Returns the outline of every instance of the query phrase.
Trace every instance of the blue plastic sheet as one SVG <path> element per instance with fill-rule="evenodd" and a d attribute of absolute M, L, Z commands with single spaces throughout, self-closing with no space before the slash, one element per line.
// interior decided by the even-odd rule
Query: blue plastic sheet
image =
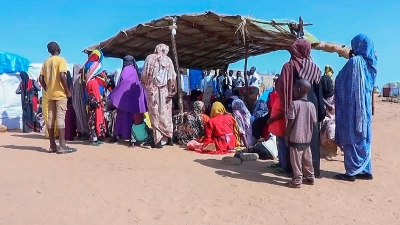
<path fill-rule="evenodd" d="M 190 88 L 190 90 L 194 90 L 196 86 L 201 87 L 201 83 L 203 72 L 202 70 L 194 69 L 189 69 Z"/>
<path fill-rule="evenodd" d="M 0 52 L 0 74 L 7 73 L 15 73 L 24 72 L 28 71 L 30 63 L 26 58 L 13 54 L 4 52 Z"/>

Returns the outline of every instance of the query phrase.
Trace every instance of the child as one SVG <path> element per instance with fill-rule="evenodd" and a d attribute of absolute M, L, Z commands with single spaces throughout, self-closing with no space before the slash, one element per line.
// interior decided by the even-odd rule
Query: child
<path fill-rule="evenodd" d="M 286 143 L 290 148 L 290 159 L 293 171 L 293 177 L 292 181 L 288 183 L 288 186 L 292 188 L 300 188 L 303 181 L 303 173 L 305 178 L 305 184 L 314 185 L 314 170 L 312 162 L 312 158 L 310 144 L 314 127 L 317 123 L 316 110 L 314 105 L 308 101 L 307 96 L 308 92 L 312 89 L 311 84 L 307 79 L 300 79 L 295 84 L 293 88 L 294 98 L 295 100 L 289 106 L 287 117 L 288 121 L 285 136 Z"/>
<path fill-rule="evenodd" d="M 138 114 L 134 114 L 132 127 L 131 134 L 131 143 L 129 147 L 134 148 L 132 147 L 139 146 L 152 146 L 153 142 L 154 142 L 153 137 L 153 131 L 148 126 L 145 121 L 145 119 L 144 114 L 140 113 L 136 113 Z"/>

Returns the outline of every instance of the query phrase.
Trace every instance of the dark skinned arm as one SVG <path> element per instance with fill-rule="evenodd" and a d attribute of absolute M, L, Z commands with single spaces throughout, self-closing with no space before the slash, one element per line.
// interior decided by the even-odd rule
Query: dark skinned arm
<path fill-rule="evenodd" d="M 290 132 L 291 132 L 294 122 L 294 120 L 288 120 L 288 122 L 285 133 L 285 137 L 286 145 L 288 146 Z"/>
<path fill-rule="evenodd" d="M 67 78 L 67 73 L 63 72 L 60 72 L 61 83 L 63 87 L 68 98 L 72 96 L 71 95 L 68 85 Z"/>
<path fill-rule="evenodd" d="M 44 79 L 44 76 L 41 74 L 39 77 L 39 82 L 44 90 L 47 91 L 47 87 Z"/>

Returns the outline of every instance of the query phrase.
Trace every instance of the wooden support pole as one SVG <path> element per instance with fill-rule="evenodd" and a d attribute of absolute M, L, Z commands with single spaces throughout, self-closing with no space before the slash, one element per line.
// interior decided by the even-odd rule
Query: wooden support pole
<path fill-rule="evenodd" d="M 374 115 L 375 110 L 375 106 L 374 102 L 375 98 L 374 96 L 375 96 L 374 90 L 373 88 L 372 95 L 372 115 Z"/>
<path fill-rule="evenodd" d="M 245 88 L 246 94 L 246 102 L 248 107 L 250 104 L 249 86 L 248 79 L 247 69 L 248 65 L 249 48 L 249 44 L 246 40 L 245 43 L 245 54 L 244 71 Z"/>
<path fill-rule="evenodd" d="M 174 60 L 175 64 L 176 74 L 177 74 L 176 81 L 177 88 L 178 102 L 179 112 L 182 113 L 183 113 L 183 109 L 182 90 L 182 83 L 180 70 L 179 63 L 178 59 L 176 46 L 175 35 L 172 31 L 171 33 L 171 39 L 173 55 Z M 171 25 L 176 27 L 176 18 L 172 18 L 173 24 L 174 25 Z"/>

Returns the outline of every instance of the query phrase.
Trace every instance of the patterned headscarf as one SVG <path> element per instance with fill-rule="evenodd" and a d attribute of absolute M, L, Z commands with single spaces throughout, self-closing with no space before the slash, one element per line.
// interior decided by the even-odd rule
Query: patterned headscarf
<path fill-rule="evenodd" d="M 243 101 L 239 99 L 237 99 L 232 102 L 232 104 L 233 116 L 237 122 L 240 130 L 240 127 L 243 131 L 248 132 L 248 130 L 252 130 L 251 129 L 250 123 L 251 115 L 249 111 Z"/>
<path fill-rule="evenodd" d="M 102 71 L 102 66 L 103 54 L 101 50 L 94 50 L 89 56 L 87 61 L 86 62 L 83 67 L 83 73 L 81 78 L 83 82 L 87 82 L 86 83 L 95 76 L 101 73 Z"/>
<path fill-rule="evenodd" d="M 204 107 L 204 103 L 201 101 L 195 101 L 193 105 L 193 112 L 197 115 L 201 115 L 203 112 Z"/>
<path fill-rule="evenodd" d="M 253 113 L 254 119 L 258 119 L 258 118 L 262 117 L 268 113 L 268 110 L 266 102 L 262 100 L 257 100 L 253 108 Z"/>
<path fill-rule="evenodd" d="M 293 43 L 290 51 L 291 57 L 288 63 L 285 63 L 280 74 L 280 78 L 278 80 L 276 84 L 276 90 L 280 97 L 282 106 L 282 110 L 286 113 L 291 102 L 292 102 L 293 92 L 293 79 L 294 71 L 297 71 L 300 78 L 306 79 L 313 83 L 319 83 L 321 78 L 322 73 L 316 64 L 312 61 L 310 53 L 311 51 L 311 44 L 307 41 L 303 39 L 298 39 Z"/>
<path fill-rule="evenodd" d="M 297 39 L 292 45 L 291 52 L 290 50 L 291 56 L 290 63 L 293 65 L 301 78 L 309 80 L 312 83 L 319 83 L 322 74 L 320 70 L 316 64 L 312 61 L 311 56 L 311 44 L 307 40 L 301 39 Z"/>
<path fill-rule="evenodd" d="M 152 83 L 159 87 L 163 87 L 167 85 L 169 80 L 173 81 L 174 84 L 176 75 L 173 63 L 171 59 L 167 55 L 169 51 L 169 47 L 164 44 L 158 44 L 155 49 L 154 54 L 149 55 L 146 59 L 143 68 L 142 76 L 143 78 L 144 84 L 146 87 L 148 83 Z"/>

